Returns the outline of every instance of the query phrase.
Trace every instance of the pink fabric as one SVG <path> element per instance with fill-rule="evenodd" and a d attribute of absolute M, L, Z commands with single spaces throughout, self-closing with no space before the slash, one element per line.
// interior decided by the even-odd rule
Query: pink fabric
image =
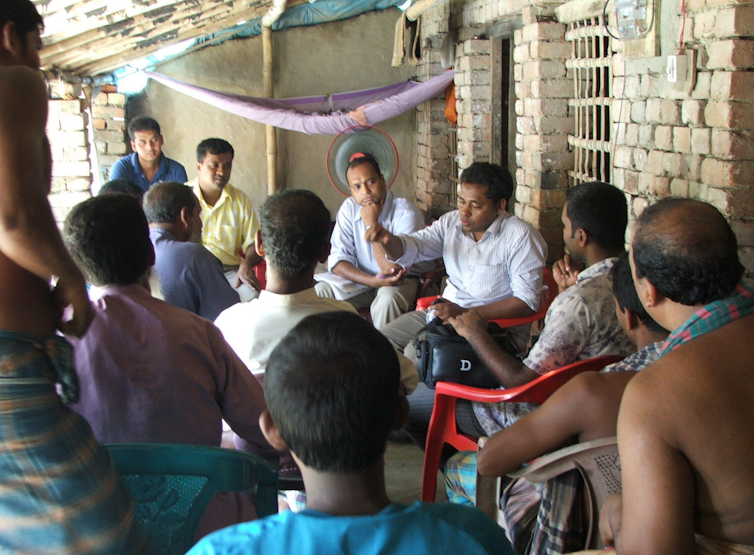
<path fill-rule="evenodd" d="M 399 115 L 436 96 L 452 82 L 455 72 L 451 70 L 422 83 L 408 81 L 372 89 L 321 96 L 286 99 L 257 98 L 215 91 L 182 82 L 176 79 L 154 72 L 146 72 L 149 77 L 162 84 L 210 105 L 251 120 L 281 128 L 311 134 L 326 134 L 335 135 L 350 127 L 365 123 L 360 116 L 362 112 L 368 124 L 372 125 Z M 355 119 L 349 115 L 348 111 L 354 111 Z"/>

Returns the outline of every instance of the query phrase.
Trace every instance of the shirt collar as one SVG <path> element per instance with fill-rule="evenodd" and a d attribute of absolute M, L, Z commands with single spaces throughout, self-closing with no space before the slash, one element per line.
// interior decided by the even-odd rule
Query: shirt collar
<path fill-rule="evenodd" d="M 168 164 L 166 156 L 161 151 L 160 158 L 160 164 L 158 170 L 153 179 L 150 183 L 159 182 L 167 174 Z M 133 152 L 131 156 L 132 165 L 136 173 L 148 181 L 140 165 L 137 152 Z"/>
<path fill-rule="evenodd" d="M 170 232 L 166 229 L 160 228 L 150 228 L 150 237 L 154 240 L 158 238 L 164 238 L 170 240 L 177 241 L 177 238 Z"/>
<path fill-rule="evenodd" d="M 616 261 L 618 257 L 609 257 L 591 266 L 580 272 L 577 278 L 577 282 L 601 275 L 609 271 Z"/>
<path fill-rule="evenodd" d="M 143 297 L 147 297 L 152 298 L 152 295 L 141 285 L 134 283 L 133 284 L 123 285 L 113 285 L 102 288 L 102 293 L 101 297 L 104 297 L 108 295 L 121 295 Z"/>
<path fill-rule="evenodd" d="M 195 194 L 199 200 L 203 210 L 211 210 L 223 204 L 225 200 L 230 198 L 229 188 L 230 184 L 229 183 L 224 186 L 222 190 L 219 198 L 215 205 L 211 207 L 205 201 L 200 187 L 198 181 L 198 176 L 192 181 L 188 183 L 193 189 Z"/>
<path fill-rule="evenodd" d="M 283 307 L 318 301 L 320 298 L 317 294 L 315 289 L 313 287 L 296 293 L 284 295 L 278 294 L 265 290 L 261 291 L 258 298 L 260 302 L 266 305 Z"/>

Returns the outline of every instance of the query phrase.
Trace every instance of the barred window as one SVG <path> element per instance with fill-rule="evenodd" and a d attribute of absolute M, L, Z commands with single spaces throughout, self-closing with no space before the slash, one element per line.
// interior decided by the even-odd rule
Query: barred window
<path fill-rule="evenodd" d="M 574 151 L 575 168 L 569 172 L 571 186 L 586 181 L 598 180 L 610 183 L 612 175 L 612 157 L 613 145 L 611 135 L 613 127 L 611 115 L 612 59 L 613 52 L 611 39 L 604 27 L 602 14 L 592 14 L 593 16 L 568 23 L 565 39 L 572 43 L 572 57 L 566 61 L 566 67 L 572 72 L 574 83 L 574 96 L 569 101 L 575 120 L 575 135 L 568 135 L 568 141 Z"/>

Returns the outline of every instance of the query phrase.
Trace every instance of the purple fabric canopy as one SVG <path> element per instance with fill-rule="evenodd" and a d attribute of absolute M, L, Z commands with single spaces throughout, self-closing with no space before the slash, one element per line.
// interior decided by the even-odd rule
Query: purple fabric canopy
<path fill-rule="evenodd" d="M 219 92 L 188 84 L 155 72 L 146 72 L 147 76 L 173 89 L 213 106 L 251 120 L 281 128 L 311 134 L 324 134 L 335 135 L 350 127 L 362 124 L 348 114 L 363 106 L 363 116 L 369 125 L 389 119 L 407 111 L 440 93 L 452 82 L 455 72 L 451 70 L 422 83 L 408 81 L 372 89 L 321 96 L 286 99 L 257 98 Z M 360 109 L 356 115 L 362 115 Z"/>

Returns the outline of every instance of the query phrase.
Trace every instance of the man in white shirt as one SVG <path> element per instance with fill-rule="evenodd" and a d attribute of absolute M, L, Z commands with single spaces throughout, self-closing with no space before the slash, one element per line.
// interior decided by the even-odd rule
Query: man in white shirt
<path fill-rule="evenodd" d="M 370 153 L 354 153 L 346 171 L 346 176 L 352 196 L 344 202 L 338 212 L 331 240 L 332 249 L 328 261 L 328 269 L 335 274 L 356 283 L 367 285 L 369 289 L 347 300 L 355 309 L 369 307 L 373 324 L 378 330 L 412 308 L 419 283 L 418 276 L 432 265 L 426 263 L 418 267 L 404 267 L 387 261 L 384 251 L 379 244 L 371 244 L 363 238 L 367 229 L 366 220 L 378 220 L 383 227 L 398 235 L 409 234 L 424 227 L 424 220 L 419 210 L 407 199 L 396 197 L 388 191 L 377 161 Z M 316 285 L 317 294 L 323 297 L 334 298 L 332 287 L 324 280 Z"/>
<path fill-rule="evenodd" d="M 267 198 L 260 212 L 261 230 L 256 232 L 255 243 L 259 256 L 264 257 L 267 264 L 267 285 L 258 298 L 248 303 L 239 303 L 222 312 L 215 323 L 233 349 L 258 379 L 262 381 L 269 356 L 284 336 L 304 318 L 309 315 L 336 311 L 357 312 L 348 302 L 318 297 L 314 289 L 313 275 L 317 263 L 326 260 L 329 249 L 330 215 L 323 203 L 313 192 L 302 190 L 287 190 Z M 418 381 L 414 365 L 400 354 L 401 381 L 406 391 L 413 391 Z"/>

